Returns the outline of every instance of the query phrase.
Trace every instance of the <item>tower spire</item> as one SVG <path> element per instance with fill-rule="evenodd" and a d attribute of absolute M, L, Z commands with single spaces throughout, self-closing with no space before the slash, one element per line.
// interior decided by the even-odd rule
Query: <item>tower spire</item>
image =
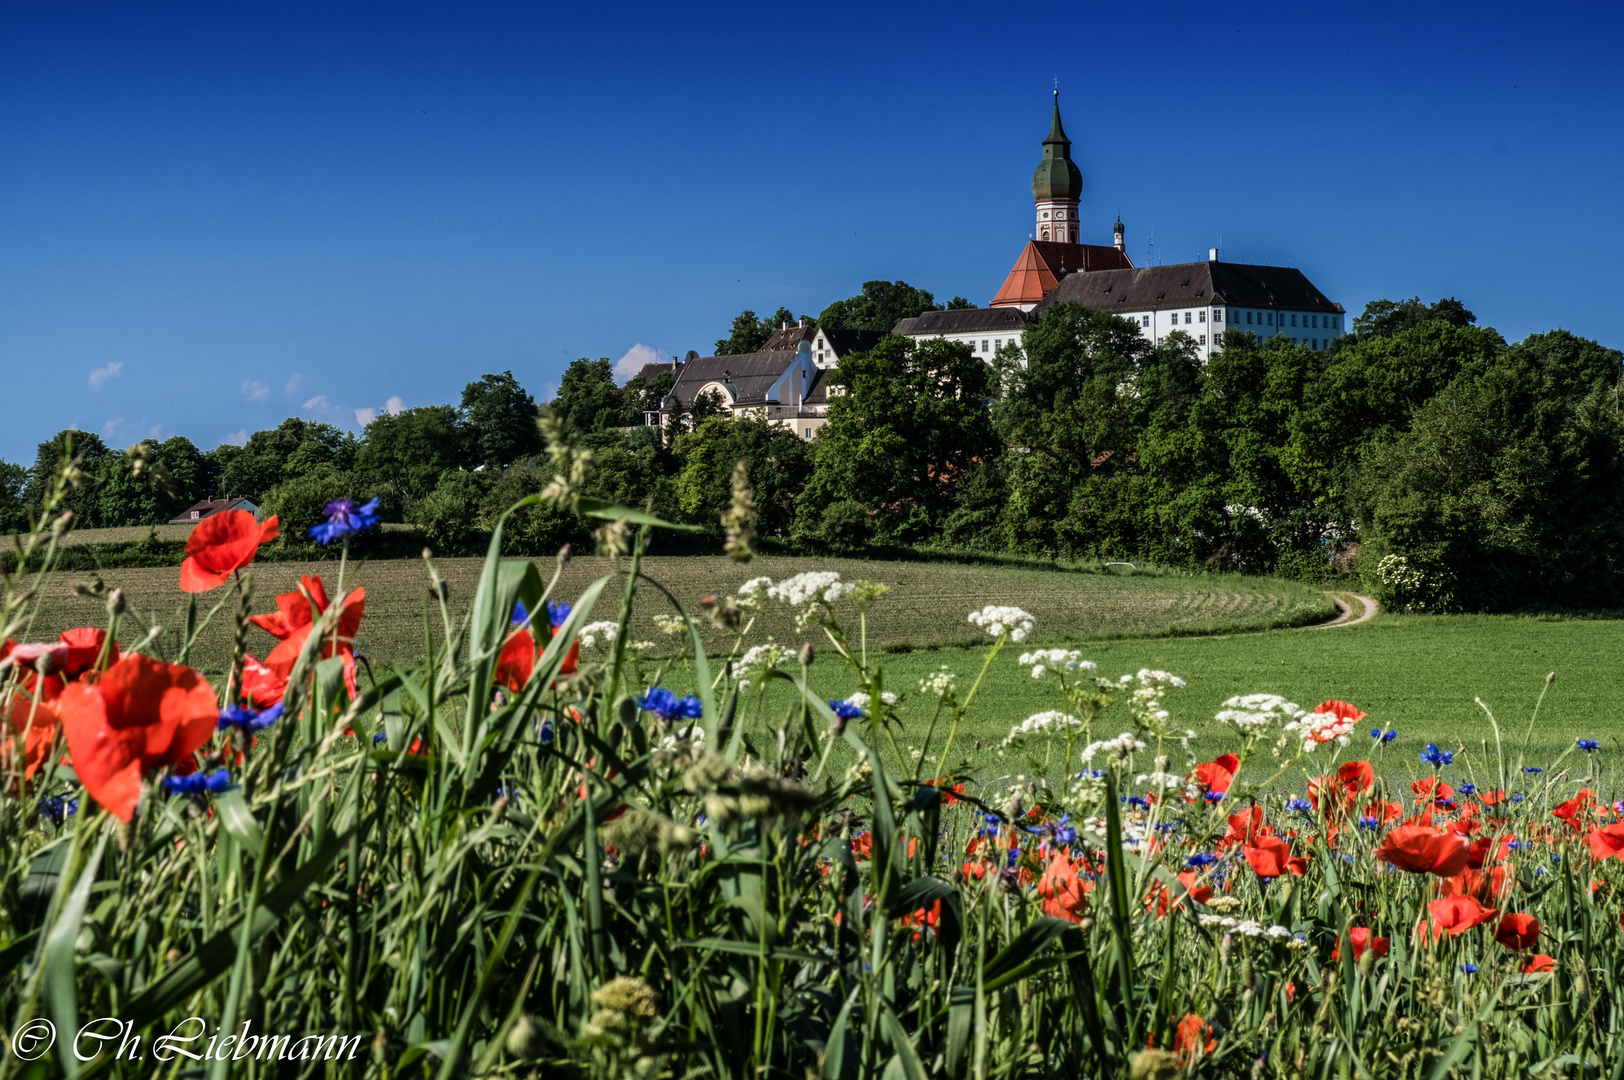
<path fill-rule="evenodd" d="M 1077 230 L 1077 209 L 1082 186 L 1081 172 L 1070 158 L 1071 143 L 1064 132 L 1058 102 L 1058 87 L 1053 90 L 1054 102 L 1050 134 L 1043 140 L 1043 158 L 1033 176 L 1032 188 L 1036 205 L 1037 236 L 1040 240 L 1067 243 L 1081 242 Z"/>

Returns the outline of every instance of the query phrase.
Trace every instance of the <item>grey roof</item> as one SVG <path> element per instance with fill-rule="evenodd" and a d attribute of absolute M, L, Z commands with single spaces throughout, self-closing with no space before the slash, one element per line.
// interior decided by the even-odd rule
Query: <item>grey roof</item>
<path fill-rule="evenodd" d="M 1208 261 L 1124 270 L 1099 271 L 1065 276 L 1032 312 L 1034 317 L 1054 304 L 1071 301 L 1096 309 L 1126 313 L 1212 305 L 1313 312 L 1343 313 L 1344 307 L 1329 300 L 1296 268 Z"/>
<path fill-rule="evenodd" d="M 811 342 L 817 334 L 817 328 L 814 324 L 793 326 L 775 331 L 762 346 L 761 351 L 794 350 L 801 341 Z"/>
<path fill-rule="evenodd" d="M 808 407 L 821 407 L 827 405 L 828 378 L 829 372 L 825 369 L 815 368 L 812 380 L 809 386 L 802 404 Z"/>
<path fill-rule="evenodd" d="M 671 362 L 645 364 L 633 378 L 635 380 L 640 379 L 648 383 L 662 374 L 674 374 L 681 371 L 681 361 L 669 361 Z"/>
<path fill-rule="evenodd" d="M 1027 315 L 1014 307 L 978 308 L 927 312 L 913 318 L 903 320 L 896 325 L 892 333 L 907 336 L 929 336 L 975 332 L 1020 332 L 1029 320 Z M 1094 277 L 1103 272 L 1090 272 L 1076 277 Z"/>
<path fill-rule="evenodd" d="M 766 393 L 795 362 L 799 354 L 795 348 L 724 356 L 703 357 L 686 363 L 672 391 L 682 408 L 689 408 L 701 389 L 709 382 L 723 382 L 733 389 L 734 400 L 728 403 L 733 406 L 766 401 Z"/>
<path fill-rule="evenodd" d="M 257 514 L 258 506 L 246 497 L 227 497 L 223 498 L 201 500 L 171 519 L 167 524 L 191 524 L 208 517 L 233 509 L 243 509 Z M 193 517 L 194 511 L 198 517 Z"/>
<path fill-rule="evenodd" d="M 842 357 L 852 352 L 863 352 L 875 347 L 888 333 L 884 331 L 838 328 L 824 328 L 823 333 L 837 357 Z"/>

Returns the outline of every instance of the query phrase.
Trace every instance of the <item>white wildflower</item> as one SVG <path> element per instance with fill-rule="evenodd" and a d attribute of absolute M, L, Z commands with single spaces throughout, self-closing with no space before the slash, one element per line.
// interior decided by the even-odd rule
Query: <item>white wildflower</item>
<path fill-rule="evenodd" d="M 1140 774 L 1135 780 L 1136 785 L 1144 785 L 1159 788 L 1163 790 L 1171 790 L 1185 786 L 1185 779 L 1181 776 L 1159 771 L 1146 774 Z"/>
<path fill-rule="evenodd" d="M 1275 939 L 1289 938 L 1293 935 L 1290 929 L 1280 925 L 1277 924 L 1269 926 L 1265 932 L 1268 937 Z"/>
<path fill-rule="evenodd" d="M 1264 935 L 1265 931 L 1261 924 L 1252 919 L 1248 919 L 1240 922 L 1234 927 L 1235 931 L 1249 937 L 1259 937 Z"/>
<path fill-rule="evenodd" d="M 1032 678 L 1040 678 L 1049 670 L 1068 672 L 1080 671 L 1090 674 L 1097 672 L 1097 666 L 1093 661 L 1082 660 L 1079 650 L 1047 649 L 1025 653 L 1020 656 L 1019 663 L 1024 666 L 1032 666 Z"/>
<path fill-rule="evenodd" d="M 1348 737 L 1356 722 L 1351 718 L 1345 718 L 1328 712 L 1306 714 L 1283 726 L 1283 731 L 1301 739 L 1304 752 L 1310 752 L 1318 746 L 1334 740 L 1343 746 L 1349 745 Z"/>
<path fill-rule="evenodd" d="M 940 697 L 944 696 L 953 690 L 956 677 L 950 669 L 944 666 L 936 673 L 920 681 L 920 693 Z"/>
<path fill-rule="evenodd" d="M 656 750 L 669 752 L 681 749 L 687 749 L 690 745 L 695 749 L 703 749 L 705 734 L 704 728 L 696 723 L 691 728 L 683 739 L 679 741 L 675 732 L 666 736 L 657 746 Z"/>
<path fill-rule="evenodd" d="M 686 631 L 686 626 L 682 618 L 676 615 L 662 614 L 653 615 L 653 621 L 660 630 L 668 635 L 675 636 Z"/>
<path fill-rule="evenodd" d="M 1098 753 L 1105 752 L 1114 764 L 1132 753 L 1145 748 L 1145 743 L 1137 739 L 1130 733 L 1124 732 L 1114 739 L 1093 742 L 1084 748 L 1080 756 L 1081 763 L 1090 764 Z"/>
<path fill-rule="evenodd" d="M 766 643 L 754 646 L 747 650 L 735 666 L 735 670 L 742 676 L 739 685 L 740 693 L 746 692 L 751 686 L 750 676 L 764 673 L 769 670 L 777 668 L 794 655 L 792 650 L 779 645 L 770 638 Z"/>
<path fill-rule="evenodd" d="M 1242 728 L 1266 726 L 1276 724 L 1288 724 L 1301 718 L 1306 713 L 1301 707 L 1278 695 L 1268 694 L 1251 694 L 1229 698 L 1215 717 L 1218 722 L 1232 724 Z"/>
<path fill-rule="evenodd" d="M 870 707 L 872 699 L 866 692 L 858 691 L 849 695 L 846 700 L 866 712 Z M 895 693 L 884 690 L 881 695 L 882 702 L 888 705 L 895 705 L 898 699 Z"/>
<path fill-rule="evenodd" d="M 984 627 L 990 635 L 996 638 L 1007 632 L 1012 641 L 1020 642 L 1031 632 L 1035 624 L 1034 617 L 1020 608 L 1010 606 L 986 605 L 981 611 L 971 613 L 967 618 L 970 623 Z"/>
<path fill-rule="evenodd" d="M 1149 687 L 1154 686 L 1163 686 L 1181 689 L 1185 688 L 1187 684 L 1184 680 L 1168 672 L 1154 669 L 1141 669 L 1137 674 L 1137 679 L 1141 686 Z"/>
<path fill-rule="evenodd" d="M 766 588 L 766 595 L 794 607 L 820 602 L 831 604 L 855 591 L 855 584 L 841 581 L 839 572 L 827 571 L 802 572 L 787 580 Z"/>
<path fill-rule="evenodd" d="M 1053 710 L 1034 714 L 1012 729 L 1003 742 L 1004 747 L 1019 744 L 1028 735 L 1080 728 L 1082 723 L 1074 716 Z"/>
<path fill-rule="evenodd" d="M 590 650 L 596 649 L 600 637 L 605 647 L 613 644 L 618 634 L 618 624 L 613 621 L 605 620 L 590 623 L 580 631 L 579 640 L 583 648 Z"/>
<path fill-rule="evenodd" d="M 1219 925 L 1224 922 L 1225 917 L 1220 915 L 1207 913 L 1202 913 L 1198 915 L 1199 923 L 1203 926 L 1210 926 Z M 1233 920 L 1229 921 L 1233 924 Z"/>
<path fill-rule="evenodd" d="M 764 600 L 770 587 L 773 585 L 771 577 L 761 576 L 748 581 L 741 586 L 738 591 L 741 606 L 748 607 L 758 607 Z"/>

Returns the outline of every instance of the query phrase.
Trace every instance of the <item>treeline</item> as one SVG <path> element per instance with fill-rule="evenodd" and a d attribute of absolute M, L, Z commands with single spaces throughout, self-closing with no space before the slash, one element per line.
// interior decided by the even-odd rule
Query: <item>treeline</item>
<path fill-rule="evenodd" d="M 1624 418 L 1619 405 L 1622 354 L 1559 329 L 1510 344 L 1454 300 L 1371 303 L 1349 333 L 1322 352 L 1232 329 L 1205 366 L 1182 334 L 1152 345 L 1131 322 L 1071 303 L 1052 307 L 989 366 L 952 342 L 888 337 L 868 353 L 848 355 L 833 374 L 827 420 L 812 442 L 762 419 L 699 412 L 663 429 L 642 424 L 671 388 L 669 371 L 618 386 L 608 359 L 572 363 L 551 408 L 561 425 L 594 453 L 586 493 L 697 525 L 718 537 L 736 461 L 747 461 L 763 537 L 793 550 L 839 553 L 921 545 L 1068 559 L 1123 559 L 1346 583 L 1378 592 L 1391 604 L 1426 610 L 1624 607 Z M 339 495 L 381 499 L 385 520 L 410 523 L 441 553 L 477 552 L 502 509 L 546 486 L 554 470 L 537 429 L 535 400 L 506 372 L 469 384 L 459 405 L 429 406 L 375 419 L 360 437 L 298 419 L 203 454 L 182 437 L 147 448 L 174 485 L 169 496 L 137 477 L 132 459 L 76 434 L 87 482 L 69 500 L 84 525 L 161 522 L 204 494 L 243 494 L 281 516 L 295 538 Z M 528 507 L 503 530 L 510 552 L 541 555 L 568 541 L 590 550 L 591 526 L 553 507 Z M 14 524 L 61 453 L 58 435 L 28 471 L 8 465 L 1 491 Z M 877 301 L 901 300 L 923 311 L 930 295 L 898 283 L 869 283 L 867 319 Z M 749 311 L 734 322 L 741 340 L 771 332 Z M 840 303 L 847 317 L 864 307 L 860 296 Z"/>

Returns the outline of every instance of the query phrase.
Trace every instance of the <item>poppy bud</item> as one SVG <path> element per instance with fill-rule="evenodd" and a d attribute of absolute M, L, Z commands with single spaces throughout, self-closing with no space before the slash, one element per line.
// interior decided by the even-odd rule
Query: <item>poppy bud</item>
<path fill-rule="evenodd" d="M 814 658 L 814 651 L 811 643 L 804 643 L 801 649 L 800 660 L 803 667 L 810 666 Z"/>
<path fill-rule="evenodd" d="M 1368 979 L 1373 971 L 1376 954 L 1375 948 L 1366 948 L 1357 961 L 1357 968 L 1361 977 Z"/>
<path fill-rule="evenodd" d="M 545 1039 L 541 1031 L 528 1014 L 522 1014 L 509 1031 L 506 1041 L 506 1048 L 509 1054 L 522 1059 L 538 1057 L 545 1047 Z"/>
<path fill-rule="evenodd" d="M 53 522 L 52 529 L 53 536 L 59 538 L 70 526 L 74 516 L 73 511 L 66 510 Z"/>
<path fill-rule="evenodd" d="M 118 617 L 124 613 L 127 607 L 123 588 L 115 588 L 108 596 L 106 604 L 110 617 Z"/>
<path fill-rule="evenodd" d="M 1234 946 L 1233 935 L 1226 933 L 1220 941 L 1219 954 L 1220 963 L 1224 966 L 1228 965 L 1232 956 Z"/>

